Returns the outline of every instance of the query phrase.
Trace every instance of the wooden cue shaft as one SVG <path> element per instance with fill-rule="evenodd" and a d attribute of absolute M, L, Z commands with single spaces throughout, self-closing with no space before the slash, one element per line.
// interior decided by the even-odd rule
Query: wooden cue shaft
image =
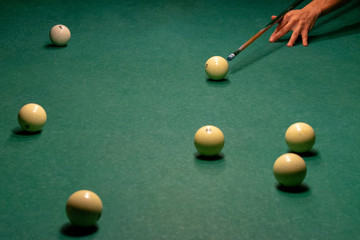
<path fill-rule="evenodd" d="M 241 52 L 247 47 L 251 44 L 264 33 L 269 29 L 276 23 L 280 21 L 283 17 L 281 16 L 273 22 L 269 24 L 265 27 L 262 29 L 252 37 L 246 42 L 238 49 L 234 52 L 235 55 L 239 54 Z"/>
<path fill-rule="evenodd" d="M 262 29 L 252 37 L 239 48 L 240 51 L 242 51 L 252 43 L 264 33 L 272 26 L 268 26 L 268 27 Z"/>
<path fill-rule="evenodd" d="M 293 9 L 297 6 L 302 2 L 305 0 L 295 0 L 295 2 L 293 3 L 287 8 L 282 12 L 274 19 L 267 25 L 251 38 L 246 42 L 239 48 L 227 57 L 227 60 L 230 61 L 238 54 L 242 51 L 252 43 L 270 28 L 276 23 L 280 21 L 286 13 L 287 13 Z"/>

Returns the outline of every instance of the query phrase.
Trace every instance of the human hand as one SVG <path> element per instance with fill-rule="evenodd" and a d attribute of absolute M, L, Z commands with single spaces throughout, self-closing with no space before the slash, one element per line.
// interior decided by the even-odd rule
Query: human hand
<path fill-rule="evenodd" d="M 278 24 L 277 28 L 275 30 L 272 34 L 269 40 L 271 42 L 275 42 L 283 36 L 290 31 L 294 31 L 293 32 L 290 39 L 287 45 L 288 47 L 292 47 L 299 36 L 301 35 L 303 46 L 308 46 L 308 33 L 312 28 L 320 15 L 320 10 L 319 12 L 316 8 L 312 8 L 307 6 L 302 9 L 298 10 L 293 10 L 286 14 L 283 18 Z M 271 16 L 272 20 L 276 18 L 276 16 Z"/>

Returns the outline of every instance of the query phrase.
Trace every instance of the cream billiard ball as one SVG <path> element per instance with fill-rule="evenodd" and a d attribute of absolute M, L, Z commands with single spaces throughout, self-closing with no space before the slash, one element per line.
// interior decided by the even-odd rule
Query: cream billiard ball
<path fill-rule="evenodd" d="M 53 43 L 54 44 L 58 46 L 65 46 L 68 42 L 71 36 L 70 30 L 65 26 L 60 24 L 53 26 L 52 29 L 50 31 L 49 35 L 50 39 Z"/>
<path fill-rule="evenodd" d="M 91 191 L 87 190 L 79 190 L 71 195 L 68 199 L 66 206 L 66 213 L 68 218 L 73 225 L 84 227 L 94 226 L 99 219 L 102 213 L 103 205 L 101 200 L 97 194 Z"/>
<path fill-rule="evenodd" d="M 304 160 L 299 155 L 292 153 L 282 154 L 279 158 L 277 158 L 273 166 L 273 172 L 276 179 L 281 185 L 288 187 L 296 186 L 300 185 L 303 181 L 306 175 L 306 164 Z"/>
<path fill-rule="evenodd" d="M 223 57 L 217 56 L 213 56 L 206 61 L 205 66 L 205 71 L 208 77 L 213 80 L 221 80 L 225 78 L 228 72 L 229 68 L 228 63 Z"/>
<path fill-rule="evenodd" d="M 29 103 L 29 104 L 24 105 L 20 110 L 18 114 L 18 121 L 22 129 L 29 132 L 36 132 L 41 131 L 47 120 L 47 115 L 44 109 L 44 108 L 37 104 L 33 103 Z"/>
<path fill-rule="evenodd" d="M 224 135 L 223 133 L 218 127 L 210 125 L 208 125 L 201 127 L 196 133 L 194 139 L 194 144 L 197 150 L 201 155 L 206 156 L 213 156 L 218 155 L 221 151 L 224 145 Z"/>
<path fill-rule="evenodd" d="M 298 153 L 302 153 L 307 152 L 311 150 L 315 143 L 316 138 L 314 130 L 310 125 L 302 122 L 297 122 L 299 123 L 295 123 L 288 128 L 285 134 L 285 139 L 286 143 L 291 151 Z"/>

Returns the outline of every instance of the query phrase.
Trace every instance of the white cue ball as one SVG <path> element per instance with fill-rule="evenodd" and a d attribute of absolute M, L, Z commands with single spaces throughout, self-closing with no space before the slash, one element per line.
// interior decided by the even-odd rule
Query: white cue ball
<path fill-rule="evenodd" d="M 273 171 L 274 175 L 277 180 L 281 185 L 289 187 L 296 186 L 300 185 L 303 181 L 306 175 L 306 164 L 304 160 L 298 155 L 293 153 L 286 153 L 288 154 L 284 154 L 278 158 L 275 162 L 273 166 Z"/>
<path fill-rule="evenodd" d="M 18 114 L 18 121 L 22 129 L 29 132 L 36 132 L 41 131 L 47 120 L 47 115 L 44 109 L 39 105 L 34 103 L 31 103 L 24 105 L 20 110 Z"/>
<path fill-rule="evenodd" d="M 67 216 L 71 223 L 77 226 L 86 227 L 94 226 L 99 219 L 102 213 L 103 206 L 101 200 L 97 194 L 91 191 L 87 190 L 79 190 L 71 195 L 68 200 L 66 206 L 66 212 Z"/>
<path fill-rule="evenodd" d="M 201 155 L 208 156 L 213 156 L 218 155 L 221 151 L 224 145 L 224 135 L 221 130 L 217 127 L 209 125 L 200 128 L 196 133 L 194 139 L 194 144 L 197 150 Z"/>
<path fill-rule="evenodd" d="M 223 57 L 218 56 L 214 56 L 210 58 L 209 58 L 205 64 L 205 71 L 208 77 L 213 80 L 221 80 L 225 78 L 228 72 L 229 68 L 228 63 Z"/>
<path fill-rule="evenodd" d="M 285 139 L 286 143 L 291 151 L 298 153 L 302 153 L 307 152 L 311 150 L 315 143 L 316 138 L 314 130 L 311 126 L 307 124 L 302 122 L 298 122 L 290 126 L 287 130 L 285 134 Z"/>
<path fill-rule="evenodd" d="M 49 35 L 50 39 L 55 45 L 60 46 L 65 46 L 68 42 L 71 36 L 70 30 L 65 26 L 60 24 L 56 25 L 55 25 L 50 31 Z"/>

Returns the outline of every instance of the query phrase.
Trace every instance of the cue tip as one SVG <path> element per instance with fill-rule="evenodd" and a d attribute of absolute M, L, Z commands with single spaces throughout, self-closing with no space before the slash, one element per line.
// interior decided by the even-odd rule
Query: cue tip
<path fill-rule="evenodd" d="M 233 52 L 232 54 L 230 54 L 227 58 L 228 61 L 230 61 L 234 59 L 235 55 Z"/>

